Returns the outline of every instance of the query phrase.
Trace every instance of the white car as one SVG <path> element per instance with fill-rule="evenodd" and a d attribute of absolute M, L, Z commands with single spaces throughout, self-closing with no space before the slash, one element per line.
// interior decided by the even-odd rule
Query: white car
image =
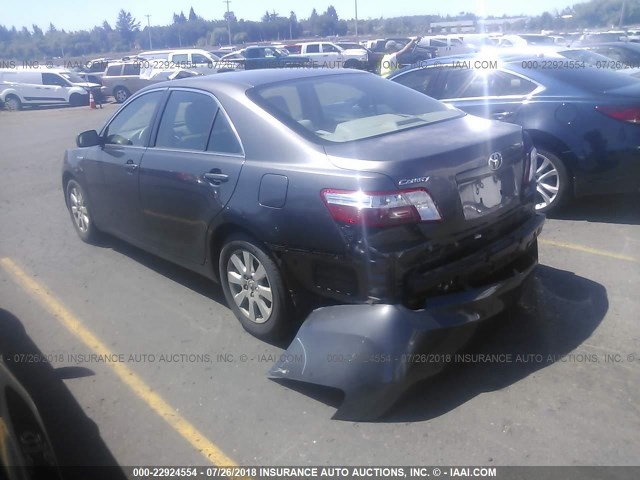
<path fill-rule="evenodd" d="M 47 68 L 15 68 L 13 69 L 0 69 L 0 99 L 8 110 L 19 110 L 25 105 L 68 104 L 74 106 L 89 104 L 89 90 L 99 91 L 101 85 L 87 82 L 74 72 L 65 69 Z"/>
<path fill-rule="evenodd" d="M 185 69 L 195 71 L 205 75 L 210 74 L 217 73 L 216 63 L 219 59 L 219 57 L 205 50 L 199 49 L 180 49 L 178 50 L 166 50 L 148 51 L 138 54 L 141 70 L 169 69 L 174 68 Z"/>
<path fill-rule="evenodd" d="M 300 55 L 309 58 L 314 66 L 328 68 L 364 68 L 368 62 L 368 55 L 366 50 L 360 49 L 343 49 L 333 43 L 321 41 L 323 42 L 307 42 L 299 44 L 300 48 Z"/>

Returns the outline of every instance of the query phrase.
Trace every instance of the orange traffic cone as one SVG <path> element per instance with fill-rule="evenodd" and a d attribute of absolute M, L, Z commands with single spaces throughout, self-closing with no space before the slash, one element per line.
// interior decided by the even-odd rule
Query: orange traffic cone
<path fill-rule="evenodd" d="M 90 109 L 96 109 L 96 106 L 94 97 L 92 93 L 93 92 L 90 92 L 89 101 L 89 105 Z"/>

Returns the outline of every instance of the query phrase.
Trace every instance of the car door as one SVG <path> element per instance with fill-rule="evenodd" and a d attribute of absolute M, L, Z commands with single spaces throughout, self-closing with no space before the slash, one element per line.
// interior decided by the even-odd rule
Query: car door
<path fill-rule="evenodd" d="M 468 113 L 487 118 L 516 123 L 522 123 L 520 116 L 524 100 L 534 93 L 542 90 L 542 86 L 520 75 L 500 70 L 472 69 L 442 69 L 437 89 L 433 91 L 433 96 L 445 102 L 450 103 Z"/>
<path fill-rule="evenodd" d="M 214 66 L 214 61 L 202 54 L 198 53 L 192 53 L 191 56 L 190 69 L 206 75 L 210 74 L 215 73 Z"/>
<path fill-rule="evenodd" d="M 39 96 L 42 103 L 53 103 L 68 102 L 68 90 L 70 87 L 69 83 L 59 75 L 54 73 L 42 73 L 42 85 L 36 87 L 36 90 L 40 90 L 41 94 Z"/>
<path fill-rule="evenodd" d="M 177 88 L 172 90 L 160 121 L 155 142 L 145 153 L 140 170 L 140 196 L 146 242 L 165 255 L 178 261 L 196 264 L 204 263 L 207 232 L 210 222 L 224 207 L 232 196 L 244 162 L 243 150 L 230 120 L 214 96 L 205 92 Z"/>
<path fill-rule="evenodd" d="M 146 79 L 140 77 L 141 69 L 141 62 L 130 62 L 123 65 L 121 81 L 124 86 L 128 89 L 130 94 L 136 93 L 139 90 L 147 86 L 150 82 Z"/>
<path fill-rule="evenodd" d="M 310 59 L 314 67 L 321 67 L 325 61 L 324 54 L 321 52 L 319 43 L 310 43 L 305 46 L 304 51 L 304 55 Z"/>
<path fill-rule="evenodd" d="M 143 94 L 125 105 L 109 122 L 100 133 L 105 145 L 88 148 L 84 153 L 83 166 L 87 188 L 96 221 L 101 228 L 136 243 L 140 240 L 142 231 L 140 206 L 138 192 L 138 179 L 140 163 L 150 137 L 156 115 L 166 91 L 164 88 Z"/>
<path fill-rule="evenodd" d="M 322 43 L 321 48 L 323 57 L 323 63 L 325 63 L 327 67 L 332 68 L 339 68 L 343 66 L 344 60 L 341 50 L 334 45 L 329 43 Z"/>

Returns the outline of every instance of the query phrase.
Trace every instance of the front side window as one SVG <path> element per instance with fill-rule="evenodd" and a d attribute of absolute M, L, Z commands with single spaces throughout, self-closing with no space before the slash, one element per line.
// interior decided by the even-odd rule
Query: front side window
<path fill-rule="evenodd" d="M 192 62 L 198 64 L 207 64 L 211 63 L 211 60 L 201 54 L 192 54 Z"/>
<path fill-rule="evenodd" d="M 44 85 L 57 86 L 66 87 L 70 86 L 68 82 L 63 78 L 57 74 L 47 73 L 42 73 L 42 84 Z"/>
<path fill-rule="evenodd" d="M 214 99 L 208 95 L 194 92 L 177 90 L 172 92 L 163 113 L 159 128 L 155 146 L 161 148 L 169 148 L 202 151 L 206 150 L 212 125 L 218 109 L 217 105 Z"/>
<path fill-rule="evenodd" d="M 143 95 L 135 99 L 125 106 L 116 116 L 107 127 L 104 133 L 105 143 L 110 144 L 133 146 L 145 146 L 148 140 L 156 110 L 162 98 L 164 92 L 160 91 L 155 91 Z"/>
<path fill-rule="evenodd" d="M 315 141 L 344 142 L 368 138 L 458 117 L 464 114 L 420 93 L 376 76 L 367 74 L 339 74 L 291 80 L 254 88 L 248 91 L 249 98 L 294 130 Z"/>
<path fill-rule="evenodd" d="M 323 44 L 323 52 L 339 53 L 341 51 L 333 45 L 329 44 Z"/>

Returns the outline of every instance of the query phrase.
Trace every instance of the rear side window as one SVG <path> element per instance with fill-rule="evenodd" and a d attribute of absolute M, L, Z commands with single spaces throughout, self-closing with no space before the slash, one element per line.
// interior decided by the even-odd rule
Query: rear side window
<path fill-rule="evenodd" d="M 134 75 L 136 76 L 140 74 L 140 64 L 136 63 L 133 63 L 129 64 L 125 64 L 124 67 L 123 71 L 123 75 Z"/>
<path fill-rule="evenodd" d="M 206 150 L 210 132 L 218 107 L 215 101 L 208 95 L 180 90 L 172 92 L 165 108 L 159 128 L 155 146 L 162 148 L 170 148 L 201 151 Z"/>
<path fill-rule="evenodd" d="M 232 128 L 223 111 L 218 109 L 207 150 L 211 152 L 235 154 L 242 154 L 242 149 L 237 137 Z"/>
<path fill-rule="evenodd" d="M 119 76 L 122 68 L 122 65 L 112 65 L 107 68 L 105 76 Z"/>
<path fill-rule="evenodd" d="M 463 98 L 505 96 L 522 96 L 527 95 L 534 91 L 537 87 L 535 83 L 515 75 L 500 71 L 477 71 L 467 87 L 461 91 L 458 97 Z"/>
<path fill-rule="evenodd" d="M 411 71 L 394 78 L 393 81 L 397 82 L 421 93 L 429 95 L 430 91 L 429 87 L 437 76 L 440 69 L 436 66 L 431 68 L 425 68 Z"/>
<path fill-rule="evenodd" d="M 174 54 L 172 58 L 172 62 L 177 63 L 187 63 L 188 61 L 188 54 Z"/>
<path fill-rule="evenodd" d="M 312 44 L 307 46 L 306 51 L 308 53 L 319 53 L 319 44 Z"/>

